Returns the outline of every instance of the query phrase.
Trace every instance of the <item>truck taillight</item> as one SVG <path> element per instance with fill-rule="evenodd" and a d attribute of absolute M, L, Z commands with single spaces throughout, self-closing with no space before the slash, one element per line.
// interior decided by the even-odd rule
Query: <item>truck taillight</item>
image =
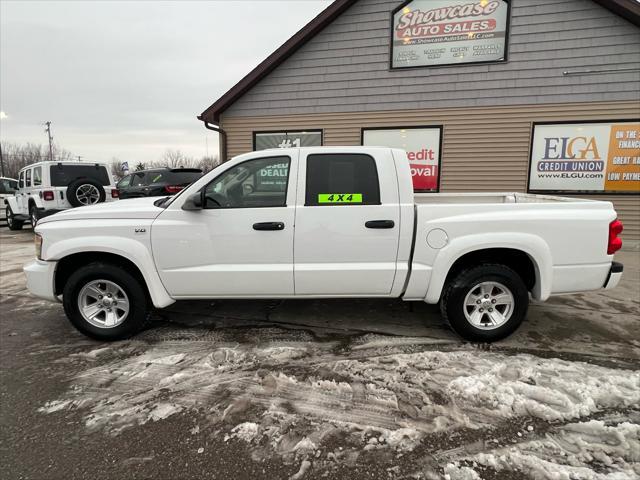
<path fill-rule="evenodd" d="M 609 256 L 621 249 L 622 245 L 622 240 L 618 236 L 623 230 L 623 223 L 616 219 L 609 224 L 609 231 L 607 253 Z"/>
<path fill-rule="evenodd" d="M 54 192 L 52 191 L 43 191 L 43 199 L 46 201 L 50 201 L 54 200 Z"/>
<path fill-rule="evenodd" d="M 168 185 L 164 187 L 165 191 L 170 194 L 174 194 L 179 192 L 184 188 L 183 186 L 173 185 Z"/>
<path fill-rule="evenodd" d="M 117 189 L 112 189 L 111 192 L 111 197 L 114 198 L 119 198 L 119 190 Z"/>

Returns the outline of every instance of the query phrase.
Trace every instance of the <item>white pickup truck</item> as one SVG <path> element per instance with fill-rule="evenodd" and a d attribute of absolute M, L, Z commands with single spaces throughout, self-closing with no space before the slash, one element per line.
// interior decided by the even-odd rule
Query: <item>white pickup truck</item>
<path fill-rule="evenodd" d="M 610 202 L 604 202 L 514 193 L 466 194 L 415 194 L 405 151 L 378 147 L 315 147 L 260 151 L 241 155 L 217 167 L 174 197 L 136 199 L 73 209 L 41 219 L 35 228 L 37 259 L 25 267 L 29 290 L 36 295 L 51 300 L 62 299 L 68 319 L 82 332 L 97 339 L 114 340 L 132 336 L 146 325 L 151 307 L 162 308 L 182 299 L 247 298 L 394 297 L 440 305 L 443 317 L 457 334 L 472 341 L 493 341 L 511 334 L 525 318 L 530 297 L 544 301 L 551 295 L 616 287 L 622 275 L 622 265 L 613 261 L 613 255 L 621 246 L 620 234 L 622 227 Z"/>

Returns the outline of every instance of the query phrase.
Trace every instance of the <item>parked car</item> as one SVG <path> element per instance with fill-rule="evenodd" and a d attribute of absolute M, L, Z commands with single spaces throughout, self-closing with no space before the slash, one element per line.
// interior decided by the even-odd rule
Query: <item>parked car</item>
<path fill-rule="evenodd" d="M 394 297 L 440 305 L 442 315 L 454 331 L 468 340 L 491 342 L 513 333 L 526 316 L 530 297 L 543 302 L 552 295 L 616 287 L 622 275 L 622 265 L 614 261 L 614 254 L 621 246 L 621 226 L 611 202 L 516 193 L 414 194 L 407 154 L 401 150 L 377 147 L 313 147 L 296 149 L 264 150 L 241 155 L 219 166 L 174 197 L 148 198 L 71 210 L 42 220 L 36 227 L 36 260 L 25 267 L 29 291 L 52 301 L 61 296 L 67 317 L 82 332 L 97 339 L 114 340 L 132 336 L 148 323 L 150 306 L 162 308 L 182 299 L 245 298 Z"/>
<path fill-rule="evenodd" d="M 10 196 L 13 196 L 18 187 L 17 186 L 17 180 L 12 178 L 4 177 L 0 177 L 0 202 L 4 205 L 4 200 Z M 4 208 L 0 208 L 0 223 L 6 223 L 6 214 Z"/>
<path fill-rule="evenodd" d="M 39 219 L 61 211 L 75 207 L 94 205 L 98 203 L 114 201 L 118 199 L 118 192 L 114 185 L 109 166 L 101 163 L 43 161 L 28 166 L 19 171 L 18 188 L 14 195 L 4 199 L 7 224 L 11 230 L 20 230 L 25 222 L 29 221 L 33 227 Z"/>
<path fill-rule="evenodd" d="M 201 177 L 203 173 L 202 170 L 194 168 L 158 168 L 135 172 L 125 177 L 116 184 L 120 194 L 120 199 L 159 196 L 174 195 L 193 182 Z"/>

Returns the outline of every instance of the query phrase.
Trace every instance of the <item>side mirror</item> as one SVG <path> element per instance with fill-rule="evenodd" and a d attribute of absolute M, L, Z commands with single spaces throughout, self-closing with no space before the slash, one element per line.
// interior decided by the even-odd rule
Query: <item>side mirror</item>
<path fill-rule="evenodd" d="M 187 198 L 182 207 L 183 210 L 192 211 L 199 210 L 203 209 L 202 192 L 197 192 L 192 194 Z"/>

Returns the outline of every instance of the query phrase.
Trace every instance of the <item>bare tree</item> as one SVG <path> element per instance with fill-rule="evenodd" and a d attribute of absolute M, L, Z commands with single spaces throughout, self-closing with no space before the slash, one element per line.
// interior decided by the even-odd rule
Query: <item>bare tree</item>
<path fill-rule="evenodd" d="M 171 168 L 178 168 L 182 167 L 186 168 L 193 167 L 197 164 L 196 163 L 193 158 L 185 156 L 180 150 L 167 149 L 162 156 L 159 162 L 154 162 L 154 165 L 159 166 L 165 166 Z"/>
<path fill-rule="evenodd" d="M 220 163 L 218 157 L 208 156 L 203 156 L 199 161 L 196 166 L 201 169 L 205 173 L 209 172 L 214 168 Z"/>
<path fill-rule="evenodd" d="M 38 162 L 48 160 L 49 156 L 48 146 L 44 146 L 40 144 L 28 143 L 20 144 L 12 142 L 2 142 L 1 150 L 5 176 L 13 178 L 17 177 L 19 171 L 26 166 Z M 68 161 L 73 159 L 72 153 L 55 144 L 52 149 L 54 154 L 54 161 Z"/>

